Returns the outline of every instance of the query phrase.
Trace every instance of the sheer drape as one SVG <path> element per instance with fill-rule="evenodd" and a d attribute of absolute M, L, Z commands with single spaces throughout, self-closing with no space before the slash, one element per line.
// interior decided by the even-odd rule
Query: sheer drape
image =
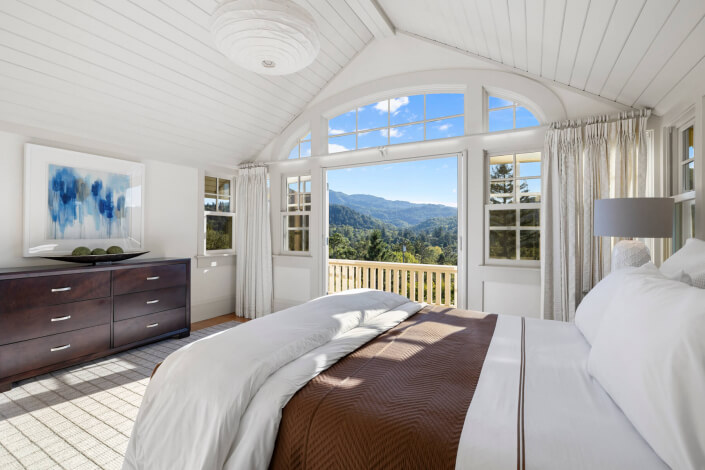
<path fill-rule="evenodd" d="M 646 124 L 650 111 L 644 111 L 636 115 L 621 114 L 617 119 L 605 117 L 592 118 L 586 121 L 554 123 L 546 133 L 542 189 L 542 219 L 543 223 L 541 272 L 543 289 L 542 300 L 542 316 L 546 319 L 572 321 L 578 304 L 584 295 L 609 272 L 611 249 L 610 239 L 593 236 L 593 209 L 595 199 L 614 197 L 641 197 L 645 195 L 647 162 Z"/>
<path fill-rule="evenodd" d="M 270 218 L 267 196 L 267 168 L 249 166 L 240 169 L 237 177 L 236 192 L 237 217 L 236 244 L 237 249 L 236 272 L 236 296 L 237 314 L 249 318 L 257 318 L 270 313 L 272 306 L 272 268 Z"/>

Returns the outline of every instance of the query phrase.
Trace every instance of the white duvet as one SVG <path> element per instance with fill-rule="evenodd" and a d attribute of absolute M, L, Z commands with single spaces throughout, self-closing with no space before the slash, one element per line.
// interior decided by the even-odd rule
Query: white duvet
<path fill-rule="evenodd" d="M 364 290 L 357 290 L 318 299 L 196 342 L 168 356 L 148 386 L 127 450 L 124 469 L 267 469 L 274 448 L 282 410 L 290 398 L 312 378 L 344 356 L 418 311 L 422 306 L 394 294 Z M 527 469 L 667 469 L 600 386 L 587 373 L 585 365 L 590 347 L 573 324 L 526 319 L 525 453 Z M 467 414 L 457 453 L 456 469 L 513 469 L 517 467 L 517 417 L 520 368 L 521 318 L 500 315 L 478 384 Z M 555 348 L 561 348 L 561 355 L 556 355 Z"/>

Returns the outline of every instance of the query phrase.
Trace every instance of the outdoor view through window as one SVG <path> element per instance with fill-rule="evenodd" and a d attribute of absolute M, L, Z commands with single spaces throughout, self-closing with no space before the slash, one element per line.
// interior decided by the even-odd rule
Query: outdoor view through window
<path fill-rule="evenodd" d="M 341 169 L 328 171 L 329 197 L 329 290 L 336 291 L 357 287 L 370 287 L 392 291 L 431 303 L 449 305 L 455 301 L 455 278 L 458 254 L 457 181 L 457 157 L 442 158 Z M 406 263 L 397 266 L 390 263 Z"/>

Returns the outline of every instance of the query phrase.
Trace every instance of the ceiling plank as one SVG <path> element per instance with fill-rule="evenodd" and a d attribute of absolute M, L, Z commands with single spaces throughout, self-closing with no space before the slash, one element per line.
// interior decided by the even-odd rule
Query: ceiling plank
<path fill-rule="evenodd" d="M 580 45 L 577 51 L 570 79 L 569 84 L 579 89 L 584 89 L 588 78 L 589 73 L 593 66 L 611 20 L 616 4 L 616 0 L 605 0 L 605 2 L 591 2 L 586 18 Z"/>
<path fill-rule="evenodd" d="M 543 43 L 542 58 L 542 65 L 541 76 L 554 81 L 557 67 L 561 44 L 561 38 L 563 33 L 566 5 L 565 0 L 546 0 L 544 19 L 542 45 Z"/>
<path fill-rule="evenodd" d="M 542 66 L 543 42 L 543 22 L 544 16 L 545 0 L 526 0 L 526 38 L 527 60 L 527 71 L 536 76 L 541 76 Z"/>
<path fill-rule="evenodd" d="M 587 1 L 579 2 L 567 2 L 564 21 L 565 25 L 562 32 L 560 48 L 556 66 L 556 75 L 554 79 L 563 83 L 569 83 L 579 47 L 581 43 L 585 29 L 588 8 L 591 2 Z"/>
<path fill-rule="evenodd" d="M 377 38 L 381 39 L 394 36 L 395 34 L 395 27 L 390 20 L 385 12 L 381 7 L 376 0 L 346 0 L 347 3 L 355 13 L 362 21 L 365 25 L 373 34 Z"/>

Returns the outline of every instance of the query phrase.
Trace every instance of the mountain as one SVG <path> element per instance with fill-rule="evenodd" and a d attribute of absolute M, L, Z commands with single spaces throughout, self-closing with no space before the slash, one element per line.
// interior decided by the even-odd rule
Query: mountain
<path fill-rule="evenodd" d="M 394 201 L 370 195 L 359 194 L 351 195 L 331 190 L 329 190 L 329 203 L 331 208 L 335 205 L 347 207 L 361 214 L 395 226 L 399 228 L 404 228 L 420 224 L 430 219 L 437 218 L 457 217 L 457 209 L 439 204 L 419 204 L 406 201 Z"/>
<path fill-rule="evenodd" d="M 340 226 L 347 225 L 357 229 L 372 229 L 395 228 L 395 227 L 371 216 L 362 214 L 355 210 L 345 206 L 337 204 L 330 204 L 329 209 L 329 224 L 332 226 Z"/>
<path fill-rule="evenodd" d="M 457 216 L 452 216 L 450 217 L 435 217 L 427 220 L 410 228 L 411 231 L 418 233 L 422 232 L 429 234 L 431 233 L 439 227 L 446 231 L 457 233 L 457 227 L 458 223 Z"/>

